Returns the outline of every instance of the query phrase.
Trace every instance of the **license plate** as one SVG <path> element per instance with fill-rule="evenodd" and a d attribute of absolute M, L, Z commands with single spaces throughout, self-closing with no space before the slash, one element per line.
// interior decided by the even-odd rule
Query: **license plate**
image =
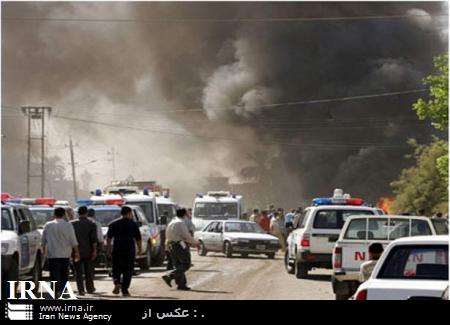
<path fill-rule="evenodd" d="M 266 248 L 266 246 L 264 245 L 256 245 L 256 249 L 261 250 L 267 249 Z"/>

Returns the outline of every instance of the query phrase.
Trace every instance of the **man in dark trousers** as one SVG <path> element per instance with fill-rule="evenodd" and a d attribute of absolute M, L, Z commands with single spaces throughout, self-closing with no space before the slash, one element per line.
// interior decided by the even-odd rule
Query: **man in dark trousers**
<path fill-rule="evenodd" d="M 177 217 L 170 222 L 166 229 L 166 247 L 168 247 L 174 268 L 170 273 L 162 277 L 166 284 L 170 287 L 172 286 L 171 281 L 175 280 L 178 290 L 191 290 L 187 285 L 185 273 L 191 266 L 190 254 L 189 249 L 189 245 L 198 247 L 199 243 L 193 238 L 189 232 L 185 219 L 187 213 L 186 209 L 182 208 L 177 210 Z"/>
<path fill-rule="evenodd" d="M 107 252 L 108 256 L 112 256 L 112 274 L 115 286 L 113 290 L 113 294 L 119 294 L 121 290 L 124 297 L 130 296 L 129 290 L 128 291 L 133 273 L 136 253 L 136 244 L 138 250 L 137 254 L 141 256 L 142 250 L 141 236 L 138 225 L 133 220 L 133 216 L 132 209 L 126 205 L 121 208 L 121 217 L 111 222 L 108 228 L 107 237 Z M 111 246 L 112 240 L 114 240 L 113 246 Z"/>
<path fill-rule="evenodd" d="M 78 210 L 79 219 L 71 221 L 74 229 L 79 246 L 80 260 L 75 263 L 75 272 L 78 291 L 79 295 L 84 296 L 85 294 L 85 288 L 84 281 L 85 283 L 87 292 L 91 294 L 95 292 L 94 281 L 94 263 L 97 253 L 97 225 L 88 219 L 88 210 L 86 206 L 80 206 Z"/>
<path fill-rule="evenodd" d="M 76 237 L 73 226 L 65 220 L 66 216 L 65 208 L 59 207 L 54 210 L 54 220 L 47 222 L 44 227 L 42 237 L 42 243 L 46 257 L 48 258 L 50 277 L 50 281 L 56 281 L 55 291 L 58 298 L 68 282 L 69 274 L 69 260 L 73 252 L 74 261 L 78 262 L 80 257 L 79 254 L 77 238 Z"/>

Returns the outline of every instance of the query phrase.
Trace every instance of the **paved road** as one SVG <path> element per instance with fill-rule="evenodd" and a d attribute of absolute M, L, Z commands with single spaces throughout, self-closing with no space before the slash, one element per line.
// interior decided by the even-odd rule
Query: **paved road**
<path fill-rule="evenodd" d="M 281 252 L 277 255 L 275 259 L 271 260 L 264 256 L 251 256 L 247 258 L 236 257 L 229 259 L 218 253 L 210 253 L 205 257 L 198 256 L 196 252 L 192 251 L 192 259 L 194 266 L 187 272 L 188 284 L 193 289 L 189 292 L 177 291 L 174 285 L 171 289 L 162 281 L 161 277 L 166 271 L 164 267 L 154 268 L 133 277 L 130 292 L 133 296 L 129 299 L 187 299 L 191 300 L 202 299 L 313 299 L 317 300 L 328 299 L 335 299 L 330 285 L 330 270 L 311 270 L 309 279 L 303 280 L 296 279 L 294 275 L 290 275 L 285 271 Z M 96 294 L 83 296 L 87 299 L 125 299 L 120 296 L 115 296 L 111 292 L 113 286 L 112 281 L 105 272 L 101 272 L 96 275 Z M 72 286 L 76 291 L 76 284 L 72 281 Z"/>

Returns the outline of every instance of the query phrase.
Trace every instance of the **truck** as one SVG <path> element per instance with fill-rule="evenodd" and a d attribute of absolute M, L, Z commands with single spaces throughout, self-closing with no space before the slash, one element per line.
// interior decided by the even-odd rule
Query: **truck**
<path fill-rule="evenodd" d="M 337 241 L 334 246 L 333 255 L 333 265 L 332 286 L 337 300 L 345 300 L 352 296 L 356 291 L 360 284 L 360 268 L 362 263 L 368 260 L 368 249 L 371 244 L 375 242 L 382 244 L 385 248 L 392 241 L 399 238 L 408 237 L 430 235 L 439 235 L 448 234 L 448 227 L 445 219 L 436 219 L 420 216 L 407 216 L 385 215 L 370 216 L 364 215 L 356 215 L 348 218 L 343 226 L 342 231 Z"/>

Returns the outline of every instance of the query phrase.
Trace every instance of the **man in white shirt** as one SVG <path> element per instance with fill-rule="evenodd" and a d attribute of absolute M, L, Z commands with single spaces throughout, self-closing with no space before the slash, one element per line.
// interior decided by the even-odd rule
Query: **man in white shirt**
<path fill-rule="evenodd" d="M 190 233 L 185 220 L 187 212 L 185 208 L 177 209 L 177 217 L 170 222 L 166 229 L 166 246 L 169 250 L 174 268 L 170 273 L 162 277 L 166 284 L 170 287 L 172 286 L 171 281 L 175 280 L 178 290 L 191 290 L 187 285 L 187 281 L 185 273 L 190 267 L 191 265 L 189 249 L 189 244 L 198 248 L 199 244 Z"/>

